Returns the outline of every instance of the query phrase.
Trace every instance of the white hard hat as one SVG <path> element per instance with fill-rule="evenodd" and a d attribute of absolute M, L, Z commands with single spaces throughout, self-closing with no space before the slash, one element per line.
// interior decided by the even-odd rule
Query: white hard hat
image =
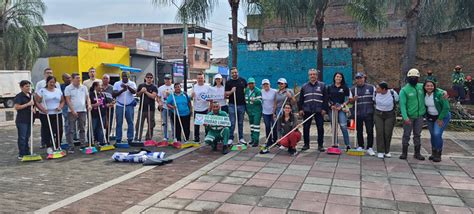
<path fill-rule="evenodd" d="M 420 73 L 417 69 L 413 68 L 414 69 L 410 69 L 407 74 L 407 77 L 420 77 Z"/>

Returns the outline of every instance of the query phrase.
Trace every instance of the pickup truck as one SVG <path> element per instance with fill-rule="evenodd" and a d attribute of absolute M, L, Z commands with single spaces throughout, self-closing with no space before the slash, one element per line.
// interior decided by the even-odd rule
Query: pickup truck
<path fill-rule="evenodd" d="M 2 103 L 6 108 L 10 108 L 14 107 L 14 98 L 21 90 L 19 86 L 19 82 L 22 80 L 26 80 L 31 81 L 31 73 L 32 72 L 23 70 L 19 71 L 13 70 L 0 70 L 0 103 Z"/>

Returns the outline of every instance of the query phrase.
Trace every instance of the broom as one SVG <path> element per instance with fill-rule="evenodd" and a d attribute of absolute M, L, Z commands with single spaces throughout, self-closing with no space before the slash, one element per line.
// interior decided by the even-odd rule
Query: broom
<path fill-rule="evenodd" d="M 111 140 L 115 141 L 116 139 L 115 133 L 112 135 L 111 135 L 113 131 L 115 126 L 114 127 L 115 122 L 114 118 L 115 118 L 113 114 L 112 116 L 112 108 L 114 107 L 109 107 L 108 109 L 108 113 L 109 117 L 107 121 L 108 122 L 107 126 L 109 131 L 108 133 L 109 133 L 107 137 L 108 137 L 108 142 L 110 143 Z M 111 119 L 111 123 L 110 121 Z"/>
<path fill-rule="evenodd" d="M 237 106 L 236 97 L 236 93 L 234 90 L 234 97 L 233 95 L 234 100 L 235 114 L 235 125 L 237 129 L 237 134 L 239 143 L 236 145 L 232 146 L 231 151 L 237 151 L 246 150 L 248 146 L 248 144 L 247 143 L 243 144 L 240 143 L 240 135 L 238 129 L 238 119 Z"/>
<path fill-rule="evenodd" d="M 124 98 L 123 107 L 123 111 L 122 128 L 122 133 L 124 133 L 123 123 L 125 122 L 126 105 L 125 102 L 126 104 L 126 92 L 124 92 Z M 115 146 L 117 148 L 128 148 L 130 147 L 128 143 L 117 143 L 116 141 Z M 133 129 L 133 127 L 127 127 L 128 129 L 131 128 Z M 116 109 L 117 111 L 117 108 Z"/>
<path fill-rule="evenodd" d="M 83 149 L 82 150 L 83 153 L 88 154 L 93 154 L 97 152 L 97 148 L 96 147 L 92 147 L 93 135 L 92 121 L 91 113 L 92 112 L 88 111 L 88 120 L 89 138 L 89 146 Z"/>
<path fill-rule="evenodd" d="M 99 105 L 98 109 L 100 122 L 101 124 L 102 132 L 104 140 L 105 142 L 106 140 L 106 145 L 102 146 L 101 146 L 99 150 L 102 151 L 114 150 L 116 148 L 112 145 L 110 145 L 109 136 L 106 137 L 106 131 L 104 127 L 103 120 L 101 114 L 101 109 Z M 94 91 L 96 99 L 98 100 L 98 96 L 96 91 Z M 109 111 L 109 116 L 110 114 L 110 109 Z M 105 100 L 104 101 L 105 103 Z"/>
<path fill-rule="evenodd" d="M 54 137 L 51 121 L 50 117 L 48 113 L 49 113 L 47 109 L 47 105 L 44 99 L 44 97 L 42 100 L 45 108 L 46 110 L 47 121 L 48 123 L 48 127 L 50 131 L 51 139 L 53 146 L 54 151 L 53 152 L 52 154 L 48 154 L 47 159 L 57 159 L 66 156 L 66 153 L 62 150 L 58 150 Z M 55 119 L 58 120 L 58 118 Z M 58 135 L 60 134 L 58 133 L 57 133 Z"/>
<path fill-rule="evenodd" d="M 167 141 L 164 140 L 158 143 L 157 142 L 157 147 L 165 147 L 171 145 L 172 145 L 173 141 L 174 140 L 170 137 L 169 136 L 171 135 L 168 135 L 169 133 L 170 132 L 166 133 L 169 138 L 168 140 L 167 138 Z M 171 122 L 171 120 L 169 114 L 169 110 L 167 106 L 166 110 L 167 112 L 166 117 L 168 117 L 164 119 L 168 120 L 169 118 L 169 122 Z M 162 131 L 164 134 L 164 130 L 163 126 L 164 126 L 162 114 L 161 117 L 161 123 Z M 173 137 L 174 137 L 174 133 L 172 132 L 170 133 L 173 133 Z M 168 121 L 167 122 L 167 127 L 168 125 Z M 164 110 L 163 108 L 162 111 Z M 171 130 L 171 125 L 170 128 Z"/>
<path fill-rule="evenodd" d="M 189 141 L 188 143 L 188 140 L 185 135 L 184 130 L 180 116 L 178 108 L 174 94 L 175 93 L 172 93 L 172 97 L 176 108 L 175 109 L 175 115 L 177 115 L 178 121 L 181 129 L 181 133 L 183 136 L 185 143 L 179 145 L 179 148 L 176 145 L 176 148 L 180 149 L 182 149 L 192 147 L 198 147 L 201 145 L 196 143 L 192 142 L 194 141 Z M 173 143 L 173 147 L 174 145 L 176 143 Z"/>
<path fill-rule="evenodd" d="M 144 142 L 144 146 L 157 146 L 158 143 L 152 139 L 152 137 L 153 136 L 149 136 L 149 140 L 148 140 Z M 150 114 L 150 106 L 148 106 L 147 119 L 148 129 L 148 133 L 151 135 L 152 131 L 150 124 L 150 119 L 151 121 Z"/>
<path fill-rule="evenodd" d="M 137 122 L 138 122 L 138 129 L 136 135 L 137 139 L 136 137 L 131 143 L 130 146 L 135 147 L 143 147 L 144 145 L 145 144 L 141 141 L 142 135 L 142 126 L 144 121 L 143 120 L 143 111 L 144 97 L 145 93 L 143 93 L 140 100 L 139 115 Z"/>
<path fill-rule="evenodd" d="M 339 155 L 341 154 L 341 151 L 338 146 L 338 126 L 337 128 L 338 122 L 338 110 L 336 109 L 332 109 L 332 116 L 331 121 L 332 131 L 333 137 L 332 135 L 333 146 L 327 149 L 327 152 L 328 154 Z"/>
<path fill-rule="evenodd" d="M 364 156 L 365 152 L 365 150 L 361 150 L 353 149 L 357 147 L 357 100 L 355 100 L 354 103 L 354 122 L 356 126 L 355 130 L 354 139 L 354 148 L 349 149 L 347 152 L 348 155 L 355 156 Z M 355 96 L 357 96 L 357 85 L 355 88 Z"/>
<path fill-rule="evenodd" d="M 21 161 L 23 162 L 36 161 L 41 161 L 42 159 L 42 157 L 41 156 L 34 153 L 33 150 L 33 124 L 34 126 L 33 113 L 34 108 L 35 107 L 31 106 L 31 115 L 30 120 L 31 118 L 30 137 L 30 153 L 29 155 L 25 155 L 23 156 Z M 32 98 L 33 100 L 33 97 Z"/>

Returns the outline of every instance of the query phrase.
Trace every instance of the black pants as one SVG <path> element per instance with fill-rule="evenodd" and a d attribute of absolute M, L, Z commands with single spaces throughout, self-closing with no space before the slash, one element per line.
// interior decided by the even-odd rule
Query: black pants
<path fill-rule="evenodd" d="M 227 113 L 228 115 L 229 113 L 228 106 L 221 106 L 221 111 L 223 111 Z"/>
<path fill-rule="evenodd" d="M 142 135 L 144 128 L 144 122 L 146 119 L 147 123 L 147 126 L 145 140 L 151 140 L 153 136 L 153 130 L 155 126 L 155 122 L 154 115 L 155 111 L 150 110 L 150 112 L 149 112 L 146 110 L 142 112 L 142 118 L 138 117 L 137 120 L 135 131 L 136 134 L 135 139 L 138 140 L 142 140 Z M 140 127 L 140 131 L 139 129 Z"/>
<path fill-rule="evenodd" d="M 49 115 L 50 121 L 50 125 L 48 122 L 47 115 L 43 114 L 40 114 L 41 128 L 41 136 L 44 137 L 45 141 L 47 147 L 53 147 L 53 142 L 51 136 L 49 124 L 51 127 L 55 143 L 56 148 L 58 148 L 61 143 L 63 132 L 63 125 L 62 114 L 53 114 Z"/>
<path fill-rule="evenodd" d="M 361 116 L 357 115 L 356 127 L 357 131 L 357 136 L 358 146 L 364 148 L 363 130 L 363 126 L 365 123 L 365 127 L 367 132 L 367 149 L 373 147 L 374 137 L 374 115 L 372 114 L 367 114 L 369 115 Z"/>
<path fill-rule="evenodd" d="M 200 140 L 200 125 L 194 125 L 194 140 L 195 142 L 199 142 Z M 206 114 L 209 112 L 206 110 L 204 111 L 196 111 L 194 112 L 194 116 L 195 118 L 196 114 Z"/>
<path fill-rule="evenodd" d="M 324 141 L 324 121 L 323 117 L 321 113 L 315 113 L 315 114 L 314 118 L 316 123 L 318 134 L 317 140 L 318 142 L 318 146 L 322 148 Z M 312 122 L 312 120 L 307 120 L 303 125 L 303 133 L 304 143 L 305 145 L 309 145 L 310 141 L 310 129 Z M 304 112 L 304 118 L 305 120 L 313 114 L 309 112 Z"/>
<path fill-rule="evenodd" d="M 184 130 L 184 134 L 186 139 L 189 140 L 190 132 L 190 115 L 186 116 L 180 116 L 181 122 Z M 175 124 L 175 129 L 176 133 L 175 134 L 177 140 L 181 142 L 182 142 L 181 126 L 180 125 L 178 119 Z M 176 116 L 177 118 L 177 115 Z"/>

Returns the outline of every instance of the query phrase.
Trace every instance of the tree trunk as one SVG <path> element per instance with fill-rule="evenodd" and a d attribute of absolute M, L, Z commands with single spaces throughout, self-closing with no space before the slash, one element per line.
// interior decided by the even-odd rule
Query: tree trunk
<path fill-rule="evenodd" d="M 237 54 L 238 34 L 238 12 L 240 0 L 229 0 L 229 3 L 231 7 L 232 17 L 232 67 L 237 67 Z"/>
<path fill-rule="evenodd" d="M 417 44 L 418 29 L 420 8 L 420 1 L 418 0 L 414 8 L 407 14 L 406 19 L 406 37 L 404 49 L 404 54 L 402 60 L 402 67 L 400 77 L 400 88 L 404 85 L 407 73 L 410 69 L 415 67 L 416 62 Z"/>
<path fill-rule="evenodd" d="M 318 76 L 318 79 L 322 81 L 323 75 L 323 65 L 324 67 L 323 60 L 323 33 L 324 23 L 324 19 L 317 21 L 316 26 L 318 40 L 317 51 L 317 68 L 320 72 Z"/>

